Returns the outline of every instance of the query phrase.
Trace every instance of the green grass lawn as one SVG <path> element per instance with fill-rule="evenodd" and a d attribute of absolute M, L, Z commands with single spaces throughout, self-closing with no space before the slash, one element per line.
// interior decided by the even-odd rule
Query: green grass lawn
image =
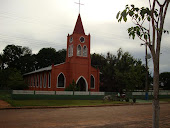
<path fill-rule="evenodd" d="M 14 107 L 32 106 L 82 106 L 99 105 L 105 105 L 122 104 L 127 104 L 132 103 L 132 100 L 129 101 L 131 102 L 119 101 L 107 101 L 103 102 L 102 100 L 12 100 L 11 96 L 9 92 L 6 92 L 0 91 L 0 100 L 2 100 L 6 101 Z M 151 100 L 147 100 L 149 101 L 144 100 L 140 100 L 138 99 L 137 98 L 136 103 L 150 103 L 153 101 Z M 160 102 L 169 102 L 170 104 L 170 98 L 165 98 L 167 99 L 160 99 Z"/>
<path fill-rule="evenodd" d="M 117 101 L 107 101 L 103 102 L 102 100 L 13 100 L 9 102 L 11 103 L 10 104 L 15 107 L 30 106 L 84 106 L 88 105 L 86 106 L 95 105 L 101 105 L 116 104 L 123 104 L 127 102 Z"/>
<path fill-rule="evenodd" d="M 170 102 L 170 98 L 168 99 L 169 98 L 165 99 L 160 99 L 160 101 L 163 101 Z"/>

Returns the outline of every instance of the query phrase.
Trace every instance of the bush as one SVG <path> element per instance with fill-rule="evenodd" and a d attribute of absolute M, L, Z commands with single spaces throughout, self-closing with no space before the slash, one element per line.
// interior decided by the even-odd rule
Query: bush
<path fill-rule="evenodd" d="M 68 87 L 65 88 L 65 91 L 80 91 L 80 87 L 76 84 L 74 80 L 73 79 L 72 83 L 70 83 Z"/>
<path fill-rule="evenodd" d="M 0 82 L 0 88 L 3 89 L 19 90 L 28 89 L 28 86 L 25 82 L 20 72 L 21 71 L 19 71 L 16 69 L 4 69 L 6 70 L 1 70 L 0 73 L 0 79 L 1 77 Z"/>
<path fill-rule="evenodd" d="M 133 103 L 136 103 L 136 98 L 133 98 Z"/>
<path fill-rule="evenodd" d="M 129 98 L 126 98 L 125 101 L 128 102 L 129 102 Z"/>

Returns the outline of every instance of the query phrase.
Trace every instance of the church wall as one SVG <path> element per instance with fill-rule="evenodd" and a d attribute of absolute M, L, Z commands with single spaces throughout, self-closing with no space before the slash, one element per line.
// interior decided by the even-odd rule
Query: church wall
<path fill-rule="evenodd" d="M 100 82 L 99 78 L 100 80 L 99 75 L 99 70 L 92 67 L 91 68 L 91 74 L 94 76 L 95 80 L 95 88 L 94 89 L 90 89 L 90 91 L 96 91 L 94 92 L 99 91 L 99 80 Z"/>
<path fill-rule="evenodd" d="M 48 87 L 48 82 L 49 84 L 48 76 L 50 72 L 51 74 L 51 71 L 45 71 L 37 73 L 36 73 L 25 76 L 24 75 L 24 79 L 27 79 L 28 80 L 27 83 L 29 87 L 29 90 L 47 90 L 45 91 L 50 90 L 51 90 L 51 87 Z M 46 75 L 46 82 L 44 82 L 44 79 Z"/>
<path fill-rule="evenodd" d="M 56 91 L 64 91 L 67 86 L 68 86 L 69 78 L 69 74 L 70 70 L 68 69 L 70 69 L 68 63 L 65 63 L 60 65 L 54 66 L 52 66 L 52 74 L 53 74 L 52 78 L 53 90 Z M 57 87 L 57 81 L 58 77 L 60 74 L 61 72 L 65 77 L 65 81 L 66 79 L 65 84 L 65 88 L 61 88 Z"/>

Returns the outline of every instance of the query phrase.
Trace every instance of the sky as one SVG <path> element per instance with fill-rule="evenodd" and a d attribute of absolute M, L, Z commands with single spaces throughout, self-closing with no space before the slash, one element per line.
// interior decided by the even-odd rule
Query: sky
<path fill-rule="evenodd" d="M 37 53 L 41 48 L 45 48 L 50 47 L 55 48 L 57 51 L 61 49 L 66 48 L 67 35 L 73 33 L 74 28 L 79 12 L 79 5 L 74 2 L 79 2 L 79 0 L 0 0 L 0 53 L 2 53 L 4 48 L 8 45 L 11 44 L 29 47 L 33 53 Z M 148 6 L 148 0 L 81 0 L 82 4 L 80 8 L 80 12 L 84 28 L 86 34 L 91 34 L 91 53 L 105 54 L 109 52 L 116 55 L 118 49 L 122 48 L 124 52 L 128 52 L 137 59 L 141 59 L 145 64 L 145 46 L 141 46 L 142 41 L 138 39 L 133 40 L 128 37 L 127 28 L 133 26 L 133 24 L 129 19 L 127 23 L 122 22 L 118 23 L 116 16 L 117 12 L 123 10 L 127 4 L 134 4 L 139 7 Z M 170 35 L 164 34 L 162 40 L 160 62 L 160 72 L 170 72 L 170 59 L 167 58 L 170 56 Z M 170 7 L 168 10 L 164 28 L 170 31 L 170 24 L 167 23 L 170 21 Z M 150 59 L 148 64 L 151 74 L 153 73 L 152 59 Z"/>

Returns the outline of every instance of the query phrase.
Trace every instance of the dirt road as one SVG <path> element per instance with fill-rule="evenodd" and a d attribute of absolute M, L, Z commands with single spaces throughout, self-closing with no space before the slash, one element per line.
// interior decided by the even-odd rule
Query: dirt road
<path fill-rule="evenodd" d="M 4 110 L 0 110 L 0 128 L 90 128 L 88 127 L 97 128 L 151 128 L 152 126 L 152 106 L 150 105 L 130 105 L 126 106 L 117 106 L 101 107 L 69 108 L 47 109 L 22 109 Z M 161 104 L 160 121 L 160 128 L 170 128 L 170 104 Z"/>
<path fill-rule="evenodd" d="M 4 108 L 11 107 L 9 106 L 11 105 L 6 102 L 2 100 L 0 100 L 0 108 Z"/>

